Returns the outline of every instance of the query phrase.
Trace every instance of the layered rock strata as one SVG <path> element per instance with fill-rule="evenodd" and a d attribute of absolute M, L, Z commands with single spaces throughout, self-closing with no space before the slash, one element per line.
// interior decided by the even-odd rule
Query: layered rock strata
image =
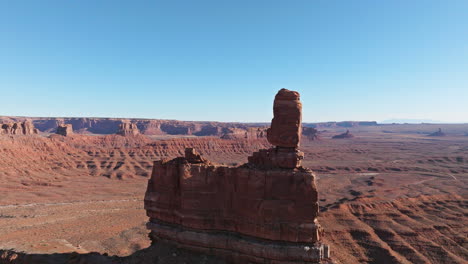
<path fill-rule="evenodd" d="M 275 102 L 275 116 L 273 120 L 277 124 L 268 131 L 270 143 L 274 142 L 281 145 L 254 153 L 246 164 L 236 167 L 230 167 L 214 164 L 205 159 L 193 149 L 186 149 L 185 156 L 169 160 L 161 160 L 154 163 L 152 175 L 149 180 L 145 198 L 145 208 L 149 217 L 147 227 L 151 230 L 150 237 L 153 242 L 162 241 L 192 250 L 224 257 L 232 263 L 268 263 L 272 264 L 313 263 L 328 263 L 329 247 L 321 243 L 323 232 L 317 220 L 318 212 L 318 198 L 314 172 L 299 165 L 304 155 L 297 148 L 300 139 L 301 119 L 299 93 L 287 91 L 284 97 L 285 90 L 281 90 L 276 97 L 288 102 Z"/>
<path fill-rule="evenodd" d="M 26 121 L 22 122 L 18 122 L 1 124 L 0 127 L 0 134 L 17 135 L 27 135 L 38 134 L 38 131 L 30 121 Z"/>
<path fill-rule="evenodd" d="M 118 135 L 127 136 L 134 136 L 139 134 L 140 132 L 136 124 L 132 123 L 124 122 L 119 125 L 119 129 L 117 133 Z"/>
<path fill-rule="evenodd" d="M 266 128 L 248 127 L 250 128 L 227 128 L 225 132 L 221 137 L 223 139 L 254 139 L 265 138 L 267 133 L 266 132 Z"/>
<path fill-rule="evenodd" d="M 58 125 L 56 133 L 57 134 L 64 136 L 69 136 L 73 134 L 73 129 L 72 124 L 61 124 L 59 125 Z"/>

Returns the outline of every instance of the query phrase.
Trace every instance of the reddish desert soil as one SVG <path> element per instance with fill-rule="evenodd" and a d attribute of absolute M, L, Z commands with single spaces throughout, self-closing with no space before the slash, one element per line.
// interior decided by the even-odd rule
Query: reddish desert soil
<path fill-rule="evenodd" d="M 269 146 L 265 140 L 224 140 L 212 137 L 152 138 L 145 136 L 132 137 L 88 135 L 58 136 L 13 136 L 1 135 L 0 140 L 0 248 L 0 263 L 224 263 L 215 258 L 177 249 L 161 244 L 150 246 L 145 225 L 147 219 L 143 207 L 143 197 L 153 161 L 182 155 L 184 147 L 194 147 L 210 160 L 229 165 L 240 164 L 247 161 L 247 156 L 257 149 Z M 320 140 L 302 142 L 301 149 L 306 155 L 303 165 L 311 168 L 317 172 L 321 207 L 320 221 L 326 232 L 325 241 L 331 245 L 333 258 L 340 263 L 467 263 L 468 257 L 468 137 L 464 136 L 464 131 L 468 131 L 468 125 L 438 126 L 390 125 L 371 127 L 349 128 L 355 137 L 351 139 L 330 139 L 334 134 L 345 132 L 343 128 L 333 128 L 319 134 Z M 425 134 L 435 131 L 439 127 L 447 134 L 443 137 L 429 137 Z M 26 252 L 17 254 L 6 249 Z"/>

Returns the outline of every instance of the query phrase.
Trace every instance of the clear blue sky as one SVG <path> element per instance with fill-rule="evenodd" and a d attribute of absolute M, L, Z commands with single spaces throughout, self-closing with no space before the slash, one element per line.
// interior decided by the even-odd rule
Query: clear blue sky
<path fill-rule="evenodd" d="M 299 91 L 302 96 L 304 121 L 381 120 L 396 118 L 430 119 L 451 122 L 468 122 L 468 1 L 464 0 L 341 1 L 325 0 L 188 0 L 143 1 L 91 0 L 68 1 L 0 0 L 0 115 L 130 117 L 194 120 L 237 121 L 270 121 L 272 116 L 272 102 L 275 92 L 283 87 Z"/>

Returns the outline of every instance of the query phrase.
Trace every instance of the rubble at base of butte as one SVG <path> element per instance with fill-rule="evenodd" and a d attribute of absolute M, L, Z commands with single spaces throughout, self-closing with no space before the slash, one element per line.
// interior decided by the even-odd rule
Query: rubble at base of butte
<path fill-rule="evenodd" d="M 355 136 L 353 135 L 348 131 L 350 130 L 345 131 L 347 132 L 337 135 L 336 135 L 331 138 L 336 139 L 345 139 L 352 138 Z"/>
<path fill-rule="evenodd" d="M 34 127 L 34 125 L 29 121 L 26 121 L 22 122 L 18 122 L 10 123 L 0 124 L 0 134 L 13 135 L 27 135 L 38 134 L 38 129 Z"/>
<path fill-rule="evenodd" d="M 73 134 L 73 131 L 72 124 L 61 124 L 57 126 L 56 134 L 58 134 L 64 136 L 69 136 Z"/>
<path fill-rule="evenodd" d="M 140 134 L 140 132 L 136 124 L 127 122 L 124 122 L 119 125 L 119 129 L 117 133 L 118 135 L 127 136 L 135 136 L 139 134 Z"/>
<path fill-rule="evenodd" d="M 316 175 L 310 170 L 301 166 L 301 162 L 304 156 L 298 149 L 301 132 L 301 103 L 297 92 L 281 89 L 276 96 L 274 104 L 274 116 L 267 137 L 273 148 L 253 153 L 249 158 L 249 162 L 237 167 L 231 167 L 214 164 L 205 159 L 192 148 L 186 149 L 185 156 L 169 160 L 161 160 L 154 163 L 152 175 L 148 182 L 145 198 L 145 207 L 149 220 L 147 224 L 153 243 L 160 241 L 190 250 L 222 257 L 232 264 L 261 263 L 280 264 L 331 263 L 329 246 L 322 243 L 323 230 L 317 220 L 319 210 L 317 188 L 315 182 Z"/>

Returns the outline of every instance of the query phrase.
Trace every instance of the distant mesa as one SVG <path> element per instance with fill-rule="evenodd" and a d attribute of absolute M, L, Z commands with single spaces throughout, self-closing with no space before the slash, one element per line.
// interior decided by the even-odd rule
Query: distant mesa
<path fill-rule="evenodd" d="M 69 136 L 73 134 L 73 129 L 72 124 L 59 124 L 57 128 L 56 134 L 57 134 L 64 136 Z"/>
<path fill-rule="evenodd" d="M 309 123 L 305 124 L 305 127 L 322 128 L 337 128 L 341 127 L 348 128 L 352 127 L 369 126 L 378 126 L 379 124 L 375 121 L 343 121 L 339 122 L 327 122 Z"/>
<path fill-rule="evenodd" d="M 0 134 L 13 135 L 27 135 L 38 134 L 39 131 L 34 126 L 29 120 L 27 120 L 23 122 L 19 122 L 7 123 L 1 124 Z"/>
<path fill-rule="evenodd" d="M 318 130 L 314 128 L 310 127 L 303 127 L 302 130 L 302 135 L 306 138 L 310 140 L 318 140 Z"/>
<path fill-rule="evenodd" d="M 135 136 L 139 134 L 140 134 L 140 132 L 136 124 L 128 122 L 124 122 L 119 125 L 119 129 L 117 133 L 118 135 L 125 136 Z"/>
<path fill-rule="evenodd" d="M 225 131 L 221 137 L 223 139 L 253 139 L 266 138 L 266 128 L 249 127 L 247 128 L 226 128 Z"/>
<path fill-rule="evenodd" d="M 345 131 L 347 132 L 337 135 L 336 135 L 331 138 L 336 139 L 347 139 L 352 138 L 355 136 L 348 131 L 350 130 Z"/>
<path fill-rule="evenodd" d="M 432 133 L 427 136 L 431 136 L 436 137 L 446 136 L 447 135 L 443 132 L 442 131 L 441 127 L 440 129 L 439 127 L 438 131 Z"/>

